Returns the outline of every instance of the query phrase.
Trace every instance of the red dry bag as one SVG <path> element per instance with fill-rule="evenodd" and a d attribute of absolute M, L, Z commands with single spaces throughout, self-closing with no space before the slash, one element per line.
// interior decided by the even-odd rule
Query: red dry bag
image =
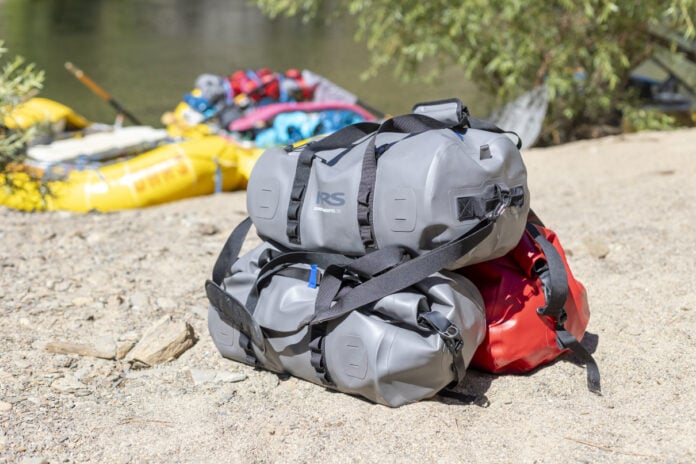
<path fill-rule="evenodd" d="M 482 294 L 486 308 L 487 330 L 486 336 L 471 361 L 471 367 L 494 373 L 524 373 L 553 360 L 566 351 L 573 351 L 579 359 L 585 363 L 587 370 L 588 389 L 596 393 L 600 393 L 600 381 L 598 367 L 590 354 L 579 342 L 585 332 L 590 314 L 584 286 L 573 277 L 563 249 L 555 233 L 546 227 L 531 212 L 526 230 L 516 248 L 503 257 L 463 268 L 459 271 L 474 283 Z"/>

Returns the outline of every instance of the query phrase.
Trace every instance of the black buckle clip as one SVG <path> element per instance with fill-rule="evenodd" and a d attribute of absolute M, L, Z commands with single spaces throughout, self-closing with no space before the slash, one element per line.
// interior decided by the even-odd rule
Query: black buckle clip
<path fill-rule="evenodd" d="M 432 311 L 430 312 L 424 313 L 419 316 L 419 322 L 423 322 L 428 326 L 435 330 L 441 337 L 450 352 L 454 354 L 460 354 L 464 344 L 461 338 L 461 333 L 459 328 L 442 314 L 436 311 Z"/>

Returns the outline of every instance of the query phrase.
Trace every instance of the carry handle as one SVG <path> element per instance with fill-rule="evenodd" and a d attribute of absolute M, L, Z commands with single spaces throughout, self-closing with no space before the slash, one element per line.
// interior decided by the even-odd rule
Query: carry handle
<path fill-rule="evenodd" d="M 246 303 L 246 307 L 250 313 L 254 313 L 261 290 L 265 286 L 267 281 L 275 275 L 282 269 L 294 264 L 299 264 L 316 265 L 321 268 L 325 269 L 332 265 L 349 265 L 354 259 L 346 256 L 334 253 L 297 251 L 283 253 L 272 259 L 262 266 L 247 298 Z"/>
<path fill-rule="evenodd" d="M 456 97 L 451 99 L 447 99 L 435 101 L 418 103 L 414 105 L 411 112 L 415 114 L 422 114 L 433 118 L 453 126 L 459 125 L 466 120 L 469 114 L 468 108 L 462 104 L 461 100 Z"/>
<path fill-rule="evenodd" d="M 315 153 L 319 151 L 343 148 L 355 142 L 365 136 L 377 131 L 381 125 L 373 122 L 362 122 L 347 126 L 323 138 L 309 143 L 305 146 L 305 150 L 309 149 Z"/>
<path fill-rule="evenodd" d="M 537 272 L 542 284 L 545 297 L 545 306 L 537 309 L 537 311 L 540 315 L 553 317 L 561 326 L 565 321 L 566 316 L 564 307 L 568 296 L 568 279 L 567 274 L 563 260 L 558 252 L 555 248 L 539 231 L 535 226 L 528 222 L 526 226 L 526 230 L 540 247 L 545 256 L 545 265 L 546 269 L 542 272 Z"/>
<path fill-rule="evenodd" d="M 292 188 L 288 204 L 287 215 L 286 235 L 290 243 L 301 245 L 300 229 L 300 217 L 315 155 L 317 151 L 343 148 L 355 142 L 361 138 L 378 130 L 380 124 L 368 122 L 364 122 L 348 126 L 322 139 L 307 144 L 300 153 L 295 170 Z"/>
<path fill-rule="evenodd" d="M 522 141 L 518 134 L 512 131 L 507 131 L 488 121 L 475 118 L 471 116 L 466 106 L 462 104 L 461 100 L 454 98 L 428 102 L 418 103 L 412 108 L 412 113 L 431 117 L 443 123 L 448 127 L 452 128 L 460 126 L 497 133 L 514 135 L 518 140 L 516 145 L 519 150 L 522 145 Z"/>

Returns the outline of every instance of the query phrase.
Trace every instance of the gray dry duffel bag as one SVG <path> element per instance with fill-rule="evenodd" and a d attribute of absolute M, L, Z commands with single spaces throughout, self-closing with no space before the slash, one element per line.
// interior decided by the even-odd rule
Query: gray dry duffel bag
<path fill-rule="evenodd" d="M 485 227 L 477 234 L 471 234 L 448 252 L 444 246 L 432 260 L 423 258 L 426 254 L 413 259 L 399 247 L 389 247 L 355 259 L 336 254 L 297 251 L 282 252 L 266 242 L 237 259 L 242 240 L 251 224 L 248 218 L 232 234 L 216 263 L 212 279 L 205 284 L 211 306 L 209 312 L 209 331 L 218 349 L 225 357 L 276 372 L 290 374 L 347 393 L 360 395 L 375 402 L 394 407 L 436 395 L 440 391 L 462 379 L 469 362 L 485 334 L 485 317 L 481 295 L 469 280 L 449 271 L 436 272 L 424 278 L 420 277 L 488 234 L 491 229 Z"/>
<path fill-rule="evenodd" d="M 460 236 L 485 217 L 496 217 L 494 231 L 483 242 L 451 265 L 452 269 L 502 256 L 517 245 L 524 230 L 529 204 L 525 167 L 518 149 L 502 130 L 489 123 L 472 118 L 457 99 L 416 105 L 414 113 L 387 120 L 381 125 L 366 123 L 350 126 L 327 137 L 290 151 L 282 148 L 272 148 L 263 153 L 252 171 L 247 189 L 247 208 L 260 237 L 281 247 L 292 249 L 319 250 L 357 256 L 391 245 L 403 246 L 416 254 L 431 250 Z"/>

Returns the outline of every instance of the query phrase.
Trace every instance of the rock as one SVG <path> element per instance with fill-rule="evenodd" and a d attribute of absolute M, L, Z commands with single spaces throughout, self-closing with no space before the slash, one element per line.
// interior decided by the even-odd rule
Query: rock
<path fill-rule="evenodd" d="M 203 306 L 194 306 L 191 310 L 191 314 L 192 314 L 196 317 L 202 320 L 207 320 L 208 314 L 208 308 Z"/>
<path fill-rule="evenodd" d="M 167 310 L 172 309 L 176 307 L 176 302 L 173 300 L 169 298 L 163 297 L 158 297 L 156 300 L 156 304 L 160 309 Z"/>
<path fill-rule="evenodd" d="M 91 297 L 83 296 L 80 296 L 73 298 L 71 302 L 74 306 L 79 307 L 86 306 L 94 302 L 94 301 Z"/>
<path fill-rule="evenodd" d="M 594 236 L 585 237 L 583 241 L 589 255 L 597 259 L 604 259 L 609 254 L 610 250 L 608 245 L 601 238 Z"/>
<path fill-rule="evenodd" d="M 65 281 L 59 281 L 61 282 L 57 282 L 54 286 L 55 291 L 59 292 L 63 292 L 67 291 L 70 287 L 72 283 Z"/>
<path fill-rule="evenodd" d="M 148 296 L 144 293 L 140 292 L 135 292 L 129 296 L 130 306 L 135 309 L 146 309 L 149 304 L 149 300 Z"/>
<path fill-rule="evenodd" d="M 74 362 L 74 358 L 61 354 L 54 357 L 52 364 L 54 368 L 58 369 L 63 368 L 69 368 L 73 366 Z"/>
<path fill-rule="evenodd" d="M 221 231 L 220 230 L 216 225 L 208 223 L 202 223 L 197 226 L 197 230 L 199 234 L 205 236 L 209 236 L 217 234 Z"/>
<path fill-rule="evenodd" d="M 116 344 L 112 338 L 108 336 L 103 336 L 98 338 L 93 342 L 74 342 L 52 341 L 47 343 L 45 347 L 46 351 L 63 354 L 77 354 L 83 356 L 87 356 L 106 359 L 115 359 L 117 352 Z"/>
<path fill-rule="evenodd" d="M 182 321 L 173 321 L 171 316 L 164 316 L 146 331 L 141 339 L 136 345 L 128 354 L 125 359 L 135 365 L 142 364 L 146 366 L 151 366 L 165 362 L 176 358 L 195 344 L 195 336 L 193 328 L 186 322 Z"/>
<path fill-rule="evenodd" d="M 118 341 L 116 345 L 117 346 L 116 351 L 116 359 L 121 360 L 127 355 L 136 344 L 136 340 L 126 340 L 122 341 Z"/>
<path fill-rule="evenodd" d="M 4 401 L 0 401 L 0 414 L 8 412 L 12 409 L 12 404 Z"/>
<path fill-rule="evenodd" d="M 189 369 L 189 373 L 193 382 L 196 386 L 207 383 L 231 383 L 238 382 L 248 379 L 246 374 L 212 370 L 213 369 Z"/>
<path fill-rule="evenodd" d="M 19 460 L 19 464 L 49 464 L 49 462 L 46 458 L 38 457 L 24 457 L 20 462 Z"/>
<path fill-rule="evenodd" d="M 122 311 L 128 308 L 123 297 L 120 295 L 112 295 L 107 299 L 106 308 L 109 311 Z"/>
<path fill-rule="evenodd" d="M 58 393 L 71 394 L 78 396 L 85 396 L 90 394 L 88 387 L 73 377 L 62 377 L 57 379 L 51 384 L 51 388 Z"/>

